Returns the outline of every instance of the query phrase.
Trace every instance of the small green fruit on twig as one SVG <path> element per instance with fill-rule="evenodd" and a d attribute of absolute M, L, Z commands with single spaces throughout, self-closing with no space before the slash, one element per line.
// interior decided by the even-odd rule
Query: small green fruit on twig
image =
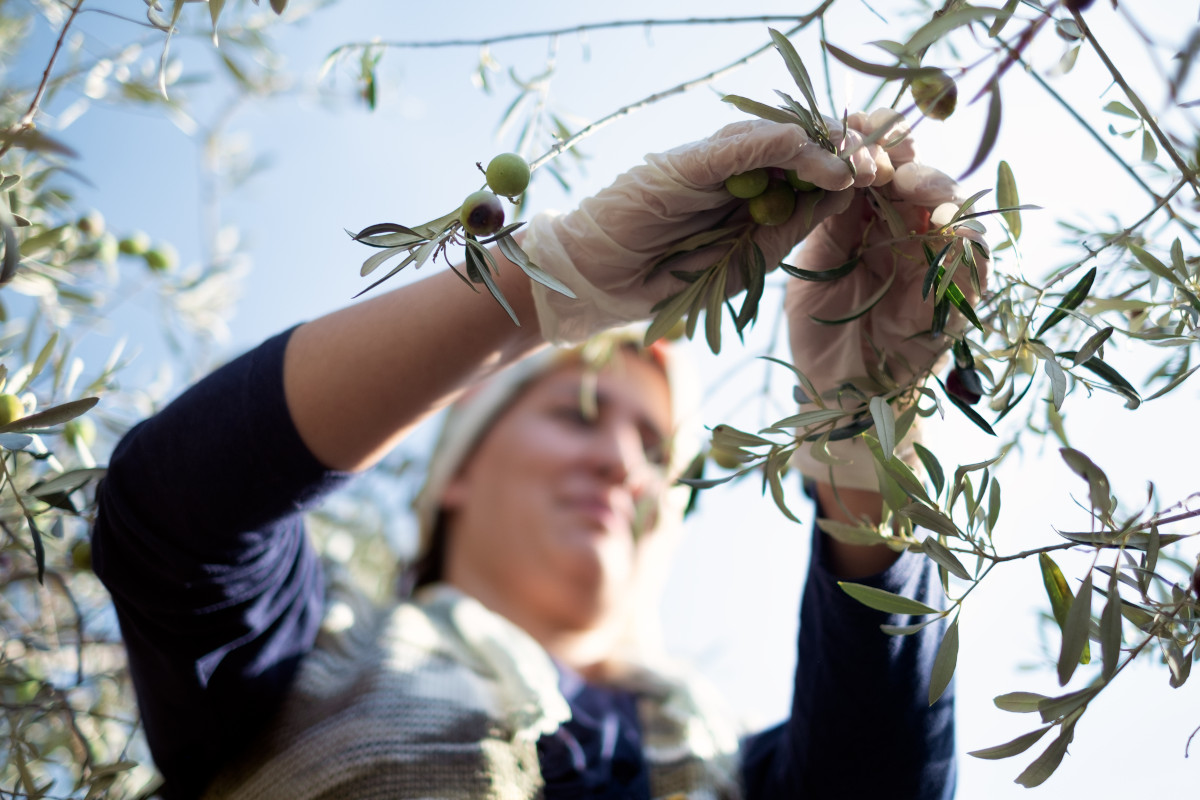
<path fill-rule="evenodd" d="M 814 183 L 801 179 L 796 171 L 790 169 L 784 174 L 789 185 L 797 191 L 805 192 L 812 191 L 818 188 Z"/>
<path fill-rule="evenodd" d="M 90 447 L 94 444 L 96 437 L 96 424 L 87 416 L 68 421 L 63 428 L 63 435 L 67 444 L 73 447 L 85 446 Z"/>
<path fill-rule="evenodd" d="M 24 404 L 18 396 L 10 393 L 0 394 L 0 426 L 6 425 L 24 416 L 25 414 Z"/>
<path fill-rule="evenodd" d="M 141 231 L 135 231 L 128 236 L 121 239 L 118 243 L 119 252 L 126 255 L 138 256 L 143 255 L 148 251 L 151 245 L 150 237 L 145 233 Z"/>
<path fill-rule="evenodd" d="M 935 74 L 916 78 L 912 81 L 911 92 L 915 103 L 925 116 L 939 120 L 945 120 L 955 111 L 957 97 L 957 88 L 953 79 L 942 70 Z"/>
<path fill-rule="evenodd" d="M 749 199 L 759 196 L 767 189 L 769 182 L 769 174 L 765 168 L 759 168 L 731 176 L 725 180 L 724 184 L 727 190 L 734 196 L 741 199 Z"/>
<path fill-rule="evenodd" d="M 786 181 L 776 181 L 771 183 L 763 193 L 749 200 L 748 206 L 751 217 L 756 223 L 766 226 L 773 226 L 782 224 L 790 218 L 795 209 L 796 201 L 794 191 Z"/>
<path fill-rule="evenodd" d="M 178 254 L 174 247 L 167 243 L 162 243 L 155 248 L 145 252 L 143 256 L 147 265 L 151 270 L 165 272 L 174 269 L 178 263 Z"/>
<path fill-rule="evenodd" d="M 87 236 L 98 237 L 102 235 L 105 231 L 105 221 L 103 216 L 100 212 L 93 210 L 83 216 L 76 222 L 76 226 L 79 231 Z"/>
<path fill-rule="evenodd" d="M 520 195 L 527 189 L 531 176 L 529 164 L 520 155 L 513 153 L 504 153 L 494 157 L 489 163 L 485 172 L 487 185 L 496 194 L 512 198 Z"/>
<path fill-rule="evenodd" d="M 470 194 L 464 201 L 459 214 L 459 220 L 465 230 L 469 233 L 476 236 L 485 236 L 493 234 L 503 226 L 505 217 L 504 209 L 499 198 L 493 192 L 481 190 Z"/>
<path fill-rule="evenodd" d="M 738 469 L 742 467 L 743 463 L 736 452 L 722 448 L 712 447 L 709 452 L 709 458 L 718 466 L 724 469 L 729 470 Z"/>
<path fill-rule="evenodd" d="M 72 546 L 70 550 L 71 563 L 74 568 L 81 571 L 91 570 L 92 566 L 92 549 L 90 541 L 86 539 L 79 539 Z"/>

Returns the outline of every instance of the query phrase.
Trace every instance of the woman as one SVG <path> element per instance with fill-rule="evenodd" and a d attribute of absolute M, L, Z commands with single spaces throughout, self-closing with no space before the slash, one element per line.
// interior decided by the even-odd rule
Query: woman
<path fill-rule="evenodd" d="M 923 699 L 937 631 L 891 640 L 877 630 L 884 618 L 844 597 L 834 581 L 871 575 L 874 585 L 927 598 L 937 588 L 920 558 L 814 537 L 814 559 L 806 591 L 793 715 L 777 728 L 739 743 L 692 682 L 641 663 L 633 629 L 640 570 L 676 514 L 667 498 L 682 448 L 671 448 L 687 394 L 670 382 L 670 357 L 620 344 L 608 360 L 537 355 L 547 339 L 582 339 L 647 313 L 681 284 L 671 275 L 644 278 L 668 245 L 714 225 L 735 203 L 720 186 L 725 177 L 759 166 L 785 166 L 828 191 L 814 209 L 753 234 L 768 264 L 777 264 L 807 232 L 847 210 L 857 188 L 891 175 L 887 154 L 849 130 L 841 140 L 845 159 L 815 146 L 797 126 L 739 122 L 698 143 L 652 157 L 567 216 L 535 218 L 524 244 L 539 265 L 573 288 L 576 299 L 550 295 L 502 260 L 499 282 L 520 319 L 540 321 L 517 329 L 489 298 L 467 292 L 446 272 L 283 333 L 210 376 L 128 434 L 112 457 L 94 535 L 94 567 L 113 594 L 152 751 L 166 781 L 164 796 L 297 797 L 638 797 L 949 796 L 953 783 L 950 699 L 930 710 Z M 425 589 L 379 613 L 325 589 L 320 567 L 303 530 L 301 511 L 385 454 L 425 416 L 461 396 L 424 491 Z M 879 509 L 876 494 L 847 491 L 832 515 Z"/>

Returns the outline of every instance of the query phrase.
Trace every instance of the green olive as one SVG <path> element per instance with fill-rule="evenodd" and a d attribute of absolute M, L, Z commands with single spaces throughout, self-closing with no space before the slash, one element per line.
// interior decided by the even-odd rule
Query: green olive
<path fill-rule="evenodd" d="M 68 445 L 75 447 L 82 445 L 90 447 L 95 442 L 96 434 L 96 425 L 89 417 L 80 417 L 67 422 L 63 428 L 63 436 Z"/>
<path fill-rule="evenodd" d="M 804 192 L 812 191 L 818 188 L 816 184 L 800 178 L 795 170 L 790 169 L 786 171 L 785 176 L 788 183 L 794 190 Z"/>
<path fill-rule="evenodd" d="M 503 227 L 505 216 L 504 209 L 499 198 L 493 192 L 482 190 L 470 194 L 464 201 L 459 214 L 459 219 L 464 229 L 469 233 L 476 236 L 486 236 L 494 233 Z"/>
<path fill-rule="evenodd" d="M 957 97 L 957 88 L 954 80 L 944 70 L 934 74 L 915 78 L 911 85 L 911 93 L 916 104 L 925 116 L 939 120 L 945 120 L 955 111 Z"/>
<path fill-rule="evenodd" d="M 743 199 L 748 199 L 756 197 L 761 194 L 767 189 L 769 182 L 769 174 L 765 168 L 757 168 L 746 172 L 733 175 L 726 179 L 724 183 L 725 187 L 733 196 Z"/>
<path fill-rule="evenodd" d="M 176 267 L 178 263 L 178 254 L 174 247 L 168 243 L 161 243 L 156 248 L 146 251 L 143 256 L 148 267 L 156 271 L 168 271 Z"/>
<path fill-rule="evenodd" d="M 93 210 L 83 216 L 76 222 L 76 226 L 80 232 L 88 236 L 97 237 L 101 235 L 105 232 L 105 221 L 103 216 L 100 212 Z"/>
<path fill-rule="evenodd" d="M 121 239 L 118 243 L 119 252 L 123 254 L 135 256 L 143 255 L 148 251 L 151 246 L 151 241 L 149 236 L 145 232 L 139 231 L 135 231 L 128 236 Z"/>
<path fill-rule="evenodd" d="M 495 194 L 510 197 L 520 196 L 528 186 L 531 174 L 529 164 L 519 155 L 515 153 L 503 153 L 493 158 L 489 163 L 486 169 L 486 177 L 487 185 Z"/>
<path fill-rule="evenodd" d="M 794 191 L 786 181 L 779 181 L 771 183 L 763 193 L 749 200 L 748 205 L 750 214 L 753 220 L 760 225 L 771 226 L 783 224 L 791 217 L 795 209 L 796 201 Z"/>
<path fill-rule="evenodd" d="M 6 425 L 24 416 L 25 412 L 24 405 L 21 399 L 15 395 L 10 393 L 0 394 L 0 426 Z"/>
<path fill-rule="evenodd" d="M 737 452 L 715 447 L 709 450 L 709 458 L 718 466 L 724 469 L 730 470 L 742 468 L 743 464 Z"/>
<path fill-rule="evenodd" d="M 81 571 L 91 570 L 92 566 L 92 549 L 90 541 L 86 539 L 80 539 L 75 542 L 70 549 L 71 562 L 74 568 Z"/>

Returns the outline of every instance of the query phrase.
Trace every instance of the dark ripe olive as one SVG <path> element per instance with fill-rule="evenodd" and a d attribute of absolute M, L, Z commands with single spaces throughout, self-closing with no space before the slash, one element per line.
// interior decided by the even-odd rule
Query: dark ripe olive
<path fill-rule="evenodd" d="M 497 195 L 489 191 L 482 190 L 473 193 L 465 199 L 461 208 L 459 218 L 463 227 L 467 232 L 476 236 L 486 236 L 494 233 L 503 227 L 505 216 L 503 205 Z"/>
<path fill-rule="evenodd" d="M 969 405 L 976 405 L 983 396 L 983 387 L 977 371 L 972 367 L 963 368 L 955 366 L 947 376 L 945 383 L 946 391 L 952 396 Z"/>

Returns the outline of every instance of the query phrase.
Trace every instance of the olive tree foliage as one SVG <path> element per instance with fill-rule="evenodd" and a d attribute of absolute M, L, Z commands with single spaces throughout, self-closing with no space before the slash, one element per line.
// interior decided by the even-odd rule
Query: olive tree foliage
<path fill-rule="evenodd" d="M 1071 444 L 1066 408 L 1115 394 L 1139 414 L 1170 392 L 1192 391 L 1200 289 L 1196 126 L 1184 91 L 1200 37 L 1193 35 L 1181 49 L 1148 40 L 1144 46 L 1161 57 L 1165 104 L 1151 109 L 1088 26 L 1086 2 L 1015 0 L 987 4 L 904 2 L 910 27 L 889 42 L 826 41 L 820 54 L 797 54 L 788 37 L 822 26 L 832 0 L 789 18 L 761 18 L 764 44 L 751 54 L 578 125 L 559 110 L 547 74 L 524 79 L 509 73 L 515 93 L 500 130 L 532 164 L 567 185 L 581 140 L 645 106 L 713 83 L 754 57 L 782 58 L 794 82 L 771 95 L 723 98 L 745 114 L 801 125 L 818 141 L 829 137 L 821 117 L 844 114 L 828 75 L 846 68 L 878 86 L 871 107 L 889 105 L 915 123 L 925 111 L 956 125 L 952 103 L 987 107 L 971 172 L 990 157 L 1001 132 L 1037 127 L 1004 92 L 1016 72 L 1027 73 L 1054 99 L 1081 51 L 1102 59 L 1109 79 L 1093 93 L 1113 121 L 1106 131 L 1080 122 L 1073 135 L 1095 140 L 1144 192 L 1144 212 L 1087 229 L 1063 222 L 1077 256 L 1051 265 L 1020 249 L 1024 206 L 1013 171 L 1001 161 L 992 191 L 971 197 L 947 225 L 919 235 L 891 228 L 893 242 L 921 239 L 928 263 L 927 291 L 938 300 L 930 329 L 940 330 L 952 313 L 969 320 L 953 338 L 953 363 L 900 382 L 881 369 L 874 393 L 848 389 L 835 398 L 818 398 L 804 374 L 785 373 L 819 408 L 810 414 L 766 421 L 755 431 L 717 425 L 708 459 L 697 462 L 689 479 L 700 490 L 749 476 L 790 516 L 782 486 L 790 453 L 847 435 L 862 435 L 875 455 L 885 511 L 881 525 L 818 523 L 834 537 L 920 552 L 937 564 L 949 602 L 944 612 L 847 583 L 846 590 L 869 606 L 912 616 L 911 624 L 886 630 L 901 637 L 941 618 L 950 620 L 935 666 L 929 702 L 937 702 L 955 670 L 961 612 L 976 588 L 998 569 L 1037 564 L 1057 628 L 1059 696 L 1013 691 L 996 698 L 997 707 L 1036 719 L 1027 735 L 972 755 L 999 759 L 1041 749 L 1017 780 L 1035 787 L 1056 769 L 1088 707 L 1135 660 L 1158 660 L 1172 686 L 1182 686 L 1197 655 L 1197 579 L 1193 576 L 1196 498 L 1146 496 L 1142 487 L 1112 486 L 1101 466 Z M 124 388 L 119 379 L 129 360 L 119 343 L 93 360 L 94 331 L 134 292 L 156 294 L 164 311 L 163 338 L 193 362 L 224 313 L 243 260 L 219 202 L 254 169 L 223 146 L 224 126 L 244 101 L 289 90 L 289 81 L 272 56 L 269 27 L 331 3 L 148 1 L 120 46 L 99 48 L 76 33 L 89 0 L 2 0 L 0 9 L 0 234 L 1 238 L 0 435 L 0 794 L 21 797 L 145 796 L 154 790 L 115 622 L 90 568 L 86 534 L 106 453 L 122 429 L 155 408 L 161 394 Z M 194 132 L 205 155 L 205 255 L 199 264 L 179 266 L 170 245 L 136 230 L 106 231 L 102 209 L 84 208 L 73 196 L 84 179 L 55 130 L 102 103 L 155 110 Z M 1023 442 L 1057 438 L 1091 522 L 1087 530 L 1049 534 L 1041 547 L 1015 552 L 993 534 L 1004 512 L 996 466 Z M 739 230 L 719 229 L 678 245 L 712 254 L 712 266 L 659 309 L 650 338 L 680 326 L 718 350 L 726 313 L 739 335 L 757 318 L 765 268 Z M 381 222 L 352 235 L 373 249 L 363 276 L 395 259 L 385 276 L 440 258 L 498 297 L 485 240 L 465 233 L 457 211 L 430 221 Z M 388 52 L 411 47 L 464 46 L 481 50 L 476 83 L 492 92 L 500 66 L 490 48 L 505 38 L 560 43 L 593 27 L 746 23 L 730 18 L 680 21 L 615 20 L 565 31 L 535 31 L 479 41 L 350 43 L 330 54 L 328 68 L 353 75 L 358 100 L 374 108 Z M 997 437 L 995 448 L 962 465 L 918 446 L 919 470 L 892 454 L 915 418 L 957 414 Z M 947 248 L 953 228 L 989 222 L 995 267 L 973 307 L 957 287 L 978 279 L 973 248 Z M 495 234 L 502 251 L 535 280 L 548 279 L 510 237 L 519 222 Z M 1123 376 L 1106 356 L 1118 346 L 1154 366 L 1147 380 Z M 57 33 L 41 53 L 18 50 L 37 15 Z M 1054 78 L 1028 55 L 1047 38 L 1061 44 Z M 734 308 L 715 288 L 736 270 L 750 290 Z M 1141 163 L 1128 163 L 1117 146 L 1130 137 L 1141 141 Z M 1063 572 L 1065 550 L 1091 555 L 1085 570 Z M 195 117 L 190 100 L 215 82 L 221 88 Z M 790 280 L 825 278 L 784 266 Z M 958 96 L 958 86 L 983 86 L 976 96 Z M 209 85 L 191 80 L 215 65 Z M 330 535 L 326 552 L 347 549 Z"/>
<path fill-rule="evenodd" d="M 246 258 L 238 249 L 237 231 L 221 218 L 221 200 L 255 171 L 257 165 L 224 141 L 225 126 L 242 102 L 288 89 L 266 34 L 287 3 L 272 1 L 273 11 L 245 3 L 227 4 L 216 50 L 209 41 L 223 3 L 148 3 L 119 10 L 82 0 L 0 1 L 0 239 L 0 496 L 0 795 L 20 797 L 131 797 L 151 791 L 157 781 L 138 733 L 138 720 L 119 633 L 106 593 L 91 572 L 88 530 L 95 514 L 93 488 L 103 474 L 106 455 L 123 430 L 158 407 L 170 385 L 170 367 L 195 370 L 213 358 Z M 133 111 L 132 120 L 161 115 L 192 135 L 203 158 L 203 256 L 199 263 L 181 263 L 176 248 L 150 231 L 109 228 L 103 207 L 86 206 L 77 196 L 90 185 L 86 167 L 58 133 L 80 117 L 100 107 Z M 126 304 L 159 308 L 162 367 L 139 363 L 140 374 L 162 375 L 137 389 L 122 380 L 142 342 L 127 343 L 112 320 Z M 118 42 L 86 33 L 88 18 L 117 21 L 124 34 Z M 184 65 L 177 37 L 204 41 L 205 63 Z M 215 66 L 218 77 L 199 83 L 194 76 Z"/>
<path fill-rule="evenodd" d="M 944 611 L 849 582 L 843 589 L 871 608 L 909 616 L 911 624 L 883 628 L 902 637 L 944 618 L 949 622 L 935 661 L 928 702 L 936 703 L 954 675 L 959 647 L 959 617 L 977 587 L 997 570 L 1037 564 L 1057 631 L 1054 658 L 1062 693 L 1050 696 L 1015 690 L 995 698 L 998 709 L 1032 715 L 1031 731 L 1010 742 L 971 752 L 980 759 L 1008 758 L 1041 748 L 1015 779 L 1026 788 L 1042 784 L 1058 767 L 1091 703 L 1138 658 L 1159 661 L 1172 688 L 1182 686 L 1198 658 L 1200 571 L 1194 556 L 1200 493 L 1163 499 L 1141 487 L 1113 487 L 1102 467 L 1072 445 L 1065 410 L 1073 404 L 1116 395 L 1128 410 L 1154 409 L 1154 401 L 1182 388 L 1192 391 L 1200 308 L 1200 182 L 1196 174 L 1200 143 L 1192 110 L 1200 99 L 1184 95 L 1200 39 L 1196 29 L 1181 43 L 1156 42 L 1116 0 L 1107 0 L 1159 66 L 1152 102 L 1123 73 L 1122 54 L 1107 51 L 1087 23 L 1091 2 L 1016 0 L 988 5 L 949 0 L 940 6 L 907 2 L 914 23 L 903 38 L 870 42 L 823 41 L 821 54 L 801 57 L 788 37 L 823 22 L 831 1 L 780 23 L 760 49 L 735 62 L 622 107 L 574 132 L 566 129 L 546 93 L 522 107 L 532 87 L 522 86 L 503 123 L 521 125 L 519 140 L 534 169 L 547 168 L 595 130 L 666 97 L 706 85 L 764 51 L 782 58 L 793 81 L 770 96 L 721 98 L 750 116 L 802 126 L 811 139 L 837 152 L 825 117 L 840 118 L 846 109 L 833 92 L 832 70 L 849 70 L 877 86 L 868 107 L 889 106 L 914 125 L 923 116 L 952 125 L 956 105 L 978 104 L 986 108 L 981 128 L 968 132 L 979 143 L 964 180 L 990 159 L 1002 131 L 1037 131 L 1042 125 L 1005 94 L 1011 75 L 1025 74 L 1079 126 L 1065 136 L 1094 140 L 1111 160 L 1105 168 L 1130 176 L 1144 194 L 1144 208 L 1132 217 L 1089 229 L 1065 219 L 1060 222 L 1074 254 L 1060 264 L 1021 251 L 1022 217 L 1040 209 L 1019 196 L 1016 176 L 1001 152 L 992 188 L 971 195 L 946 224 L 909 232 L 883 193 L 872 193 L 890 247 L 919 241 L 926 258 L 925 296 L 935 298 L 929 331 L 947 338 L 951 361 L 897 380 L 884 360 L 869 366 L 872 389 L 850 384 L 820 397 L 807 377 L 791 367 L 798 397 L 816 408 L 767 422 L 756 431 L 715 425 L 710 450 L 685 480 L 699 491 L 748 476 L 759 480 L 782 514 L 793 520 L 782 483 L 791 454 L 803 446 L 831 465 L 830 441 L 861 435 L 874 456 L 885 511 L 879 524 L 817 520 L 827 534 L 854 544 L 881 544 L 922 554 L 936 565 L 948 600 Z M 749 240 L 752 223 L 733 217 L 676 245 L 659 266 L 669 270 L 671 255 L 698 251 L 711 256 L 711 267 L 683 278 L 681 292 L 660 304 L 646 335 L 650 341 L 679 328 L 720 351 L 724 315 L 739 335 L 757 319 L 767 266 Z M 1057 438 L 1061 458 L 1080 483 L 1069 488 L 1089 517 L 1086 530 L 1052 531 L 1043 546 L 1017 551 L 993 534 L 1004 510 L 997 465 L 1025 443 Z M 449 253 L 466 252 L 468 280 L 496 293 L 482 249 L 461 227 L 457 211 L 423 224 L 379 223 L 354 236 L 377 250 L 363 263 L 364 276 L 396 258 L 385 278 Z M 962 415 L 997 442 L 970 464 L 947 463 L 928 447 L 916 444 L 913 464 L 897 457 L 897 446 L 916 419 Z M 1053 83 L 1068 81 L 1081 51 L 1100 59 L 1106 78 L 1092 93 L 1112 124 L 1098 130 L 1061 96 Z M 388 48 L 481 45 L 480 81 L 493 66 L 492 39 L 473 42 L 390 42 L 343 46 L 330 58 L 371 57 L 365 83 L 374 85 L 374 68 Z M 983 286 L 978 264 L 985 251 L 953 235 L 963 229 L 979 234 L 992 222 L 994 270 Z M 842 280 L 860 266 L 863 248 L 846 263 L 824 274 L 781 265 L 790 280 Z M 886 282 L 841 319 L 817 321 L 842 325 L 869 312 L 889 290 Z M 1149 364 L 1148 377 L 1127 378 L 1107 357 L 1119 349 L 1131 363 Z M 1057 64 L 1034 64 L 1030 55 L 1048 39 L 1058 44 Z M 1087 555 L 1084 568 L 1068 578 L 1060 564 L 1066 551 Z M 731 276 L 748 289 L 734 304 L 726 300 L 724 288 Z M 507 257 L 532 274 L 537 268 L 525 254 L 502 246 Z M 541 153 L 529 139 L 540 126 L 551 136 Z M 1128 161 L 1122 141 L 1140 144 L 1140 160 Z M 969 285 L 980 299 L 972 305 L 960 287 Z M 581 30 L 528 33 L 543 38 Z M 715 464 L 723 474 L 705 477 Z"/>

